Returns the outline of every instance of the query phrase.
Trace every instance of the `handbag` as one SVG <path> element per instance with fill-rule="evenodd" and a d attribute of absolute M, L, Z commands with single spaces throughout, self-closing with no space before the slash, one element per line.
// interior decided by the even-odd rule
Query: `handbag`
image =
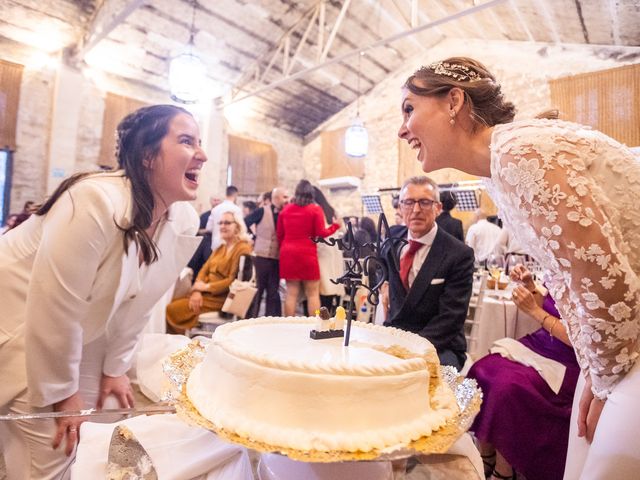
<path fill-rule="evenodd" d="M 255 270 L 252 268 L 252 275 L 250 280 L 244 281 L 238 278 L 234 280 L 230 286 L 230 290 L 221 309 L 223 312 L 230 313 L 241 318 L 245 318 L 257 292 L 257 288 L 255 284 Z M 241 276 L 244 269 L 245 256 L 241 256 L 239 265 L 238 276 Z"/>

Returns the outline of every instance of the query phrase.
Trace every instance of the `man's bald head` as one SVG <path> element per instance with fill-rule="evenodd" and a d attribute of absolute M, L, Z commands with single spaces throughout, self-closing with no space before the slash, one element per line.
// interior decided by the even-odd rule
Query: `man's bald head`
<path fill-rule="evenodd" d="M 289 196 L 288 192 L 285 188 L 281 187 L 276 187 L 272 190 L 271 201 L 275 208 L 279 209 L 279 210 L 283 208 L 285 204 L 289 202 Z"/>

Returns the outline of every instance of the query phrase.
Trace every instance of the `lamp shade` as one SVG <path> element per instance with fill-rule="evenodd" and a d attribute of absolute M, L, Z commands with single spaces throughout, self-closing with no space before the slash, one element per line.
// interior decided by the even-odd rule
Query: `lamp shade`
<path fill-rule="evenodd" d="M 348 156 L 357 157 L 363 157 L 367 155 L 368 149 L 368 133 L 362 121 L 359 117 L 356 117 L 348 128 L 345 133 L 345 152 Z"/>
<path fill-rule="evenodd" d="M 206 70 L 205 66 L 199 57 L 191 53 L 183 53 L 173 58 L 170 63 L 169 72 L 169 82 L 172 99 L 178 102 L 188 104 L 197 102 L 205 87 L 206 75 Z"/>

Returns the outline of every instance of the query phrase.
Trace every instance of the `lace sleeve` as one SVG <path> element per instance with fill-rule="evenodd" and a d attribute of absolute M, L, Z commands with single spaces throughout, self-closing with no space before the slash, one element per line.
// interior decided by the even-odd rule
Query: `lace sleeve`
<path fill-rule="evenodd" d="M 503 146 L 502 154 L 498 157 L 501 187 L 509 203 L 527 217 L 536 237 L 551 260 L 552 275 L 568 289 L 560 293 L 563 316 L 569 325 L 570 334 L 581 364 L 591 375 L 593 393 L 600 398 L 606 398 L 616 384 L 632 366 L 638 355 L 639 318 L 638 313 L 640 306 L 638 279 L 627 258 L 629 246 L 617 228 L 605 194 L 588 170 L 581 152 L 583 145 L 558 137 L 543 146 L 515 142 Z"/>

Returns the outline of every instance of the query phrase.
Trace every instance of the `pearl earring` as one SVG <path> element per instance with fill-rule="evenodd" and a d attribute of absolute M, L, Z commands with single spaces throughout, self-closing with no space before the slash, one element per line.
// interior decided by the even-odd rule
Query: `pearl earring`
<path fill-rule="evenodd" d="M 456 112 L 452 111 L 450 113 L 451 118 L 449 122 L 451 126 L 454 126 L 455 124 L 455 113 Z"/>

